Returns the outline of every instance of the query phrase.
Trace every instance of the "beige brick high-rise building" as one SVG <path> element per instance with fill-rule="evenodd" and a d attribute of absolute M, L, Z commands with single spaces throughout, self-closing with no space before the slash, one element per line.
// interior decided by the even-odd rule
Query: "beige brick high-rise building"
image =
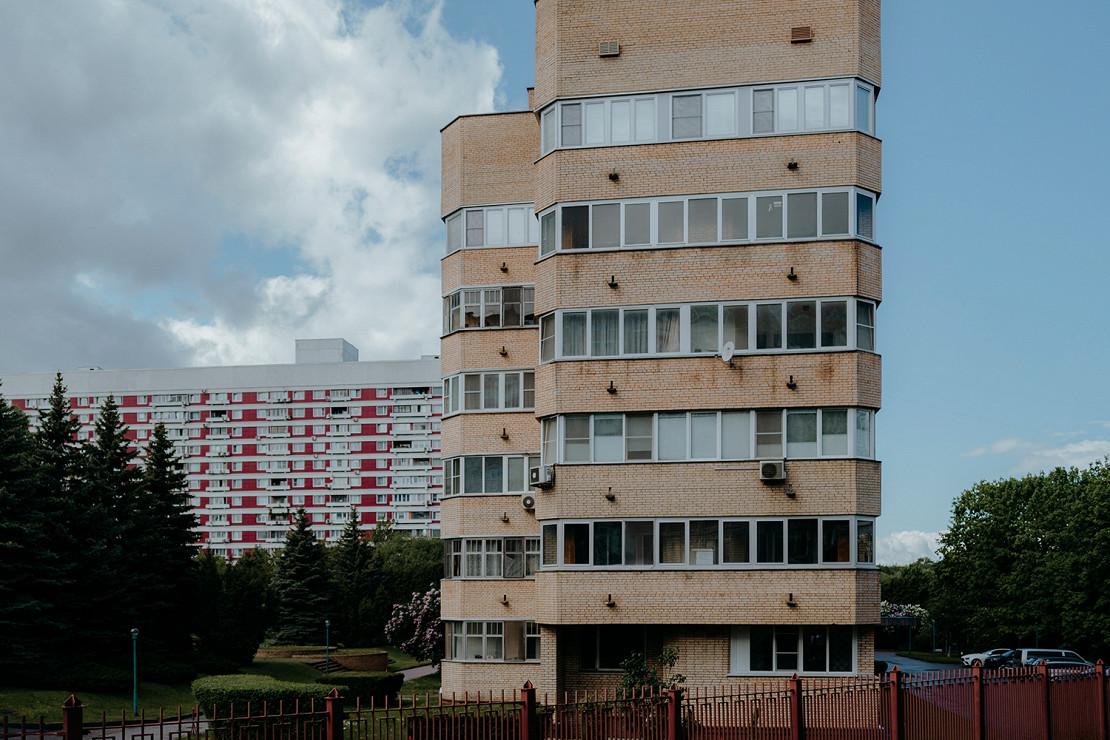
<path fill-rule="evenodd" d="M 881 255 L 874 230 L 882 163 L 874 112 L 880 79 L 879 0 L 752 1 L 536 0 L 536 82 L 529 112 L 459 117 L 443 130 L 444 302 L 443 536 L 447 547 L 442 612 L 448 628 L 443 691 L 461 692 L 534 683 L 544 692 L 612 686 L 627 655 L 677 648 L 679 670 L 696 686 L 780 675 L 827 676 L 871 672 L 880 587 L 872 546 L 881 490 L 873 429 L 882 391 L 875 318 L 881 295 Z"/>

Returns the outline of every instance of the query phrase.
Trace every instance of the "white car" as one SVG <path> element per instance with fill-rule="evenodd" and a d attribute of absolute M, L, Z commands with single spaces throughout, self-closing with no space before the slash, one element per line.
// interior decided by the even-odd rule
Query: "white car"
<path fill-rule="evenodd" d="M 962 663 L 967 666 L 972 666 L 977 662 L 983 665 L 988 665 L 992 662 L 990 659 L 998 657 L 1005 653 L 1011 652 L 1009 648 L 999 648 L 989 650 L 983 653 L 970 653 L 961 656 Z"/>

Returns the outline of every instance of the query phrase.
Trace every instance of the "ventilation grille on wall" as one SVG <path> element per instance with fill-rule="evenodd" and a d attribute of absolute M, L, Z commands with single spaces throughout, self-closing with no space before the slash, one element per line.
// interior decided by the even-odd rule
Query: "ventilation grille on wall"
<path fill-rule="evenodd" d="M 618 41 L 603 41 L 599 43 L 599 56 L 604 57 L 619 56 L 620 52 L 620 45 Z"/>
<path fill-rule="evenodd" d="M 791 27 L 791 43 L 801 43 L 813 41 L 813 36 L 812 27 L 808 26 Z"/>

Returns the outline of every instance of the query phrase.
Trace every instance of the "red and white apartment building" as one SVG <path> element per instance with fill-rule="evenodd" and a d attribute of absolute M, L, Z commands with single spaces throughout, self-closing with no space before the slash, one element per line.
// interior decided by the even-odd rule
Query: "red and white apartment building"
<path fill-rule="evenodd" d="M 164 422 L 187 474 L 190 499 L 199 519 L 200 546 L 232 559 L 250 549 L 280 549 L 290 526 L 291 515 L 303 505 L 319 540 L 336 540 L 354 512 L 367 531 L 383 520 L 420 536 L 440 536 L 439 498 L 444 484 L 439 440 L 442 403 L 439 357 L 399 361 L 358 361 L 358 349 L 341 338 L 296 341 L 296 363 L 289 364 L 133 370 L 107 370 L 89 367 L 63 373 L 82 440 L 92 439 L 100 404 L 113 395 L 141 459 L 156 423 Z M 52 372 L 4 375 L 0 393 L 27 412 L 33 427 L 38 423 L 38 410 L 46 408 L 55 377 Z"/>

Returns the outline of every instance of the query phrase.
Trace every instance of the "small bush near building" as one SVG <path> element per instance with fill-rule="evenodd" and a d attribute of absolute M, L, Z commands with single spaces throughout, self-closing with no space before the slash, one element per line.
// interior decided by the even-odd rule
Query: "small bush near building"
<path fill-rule="evenodd" d="M 240 674 L 203 677 L 192 682 L 193 698 L 205 713 L 214 711 L 217 717 L 228 717 L 234 704 L 236 716 L 245 715 L 248 702 L 252 705 L 252 713 L 261 712 L 263 702 L 267 703 L 270 712 L 276 712 L 280 701 L 289 712 L 299 700 L 303 709 L 307 710 L 311 701 L 315 700 L 318 709 L 322 709 L 330 687 L 313 683 L 295 683 L 279 681 L 267 676 L 247 675 Z"/>

